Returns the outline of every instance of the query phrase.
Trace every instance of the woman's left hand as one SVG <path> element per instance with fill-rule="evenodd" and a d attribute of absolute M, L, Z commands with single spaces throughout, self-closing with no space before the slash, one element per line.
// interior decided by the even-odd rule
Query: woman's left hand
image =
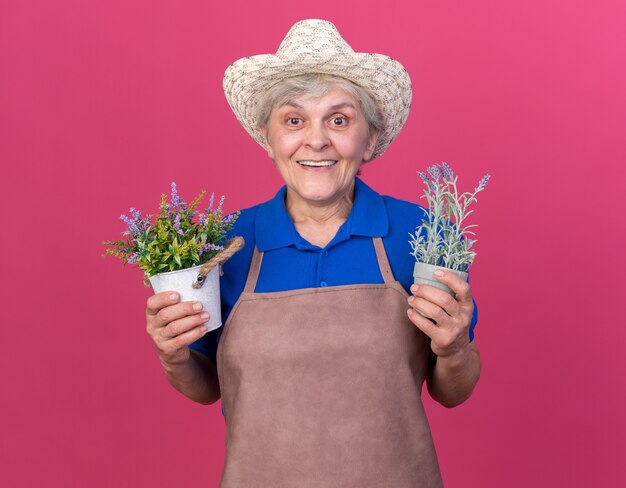
<path fill-rule="evenodd" d="M 467 352 L 469 344 L 469 329 L 473 313 L 474 306 L 469 284 L 455 274 L 441 270 L 443 274 L 436 276 L 438 280 L 453 290 L 456 294 L 456 299 L 444 291 L 428 285 L 411 285 L 411 291 L 413 295 L 408 298 L 408 303 L 411 308 L 407 312 L 409 318 L 415 325 L 431 339 L 431 349 L 439 358 L 452 356 Z M 435 321 L 435 323 L 419 314 L 412 308 L 416 308 Z"/>

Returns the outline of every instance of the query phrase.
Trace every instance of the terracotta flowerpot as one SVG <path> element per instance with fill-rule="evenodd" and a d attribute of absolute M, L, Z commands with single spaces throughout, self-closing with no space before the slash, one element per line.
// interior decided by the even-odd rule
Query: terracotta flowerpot
<path fill-rule="evenodd" d="M 207 275 L 203 283 L 202 287 L 195 289 L 192 286 L 197 277 L 202 265 L 175 271 L 162 273 L 149 277 L 150 282 L 155 293 L 159 293 L 165 291 L 175 291 L 179 293 L 182 301 L 200 301 L 203 305 L 202 312 L 207 311 L 210 315 L 210 319 L 207 325 L 209 330 L 214 330 L 222 326 L 221 315 L 220 293 L 219 278 L 219 265 L 214 267 Z"/>

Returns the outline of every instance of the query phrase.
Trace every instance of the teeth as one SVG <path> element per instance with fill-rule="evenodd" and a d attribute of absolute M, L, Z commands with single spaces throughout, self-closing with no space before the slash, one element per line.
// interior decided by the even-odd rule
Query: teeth
<path fill-rule="evenodd" d="M 330 166 L 336 163 L 338 161 L 334 160 L 328 160 L 324 161 L 298 161 L 299 164 L 304 166 L 321 167 L 326 166 Z"/>

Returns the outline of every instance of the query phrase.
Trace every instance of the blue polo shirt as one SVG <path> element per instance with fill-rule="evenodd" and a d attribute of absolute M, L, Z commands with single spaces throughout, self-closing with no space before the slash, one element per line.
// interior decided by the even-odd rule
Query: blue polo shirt
<path fill-rule="evenodd" d="M 222 306 L 222 323 L 226 322 L 229 314 L 244 288 L 255 244 L 264 254 L 260 273 L 255 292 L 273 292 L 305 288 L 355 284 L 384 283 L 376 258 L 372 237 L 381 237 L 395 278 L 404 286 L 408 293 L 413 280 L 414 260 L 409 242 L 409 232 L 413 233 L 425 216 L 424 208 L 416 204 L 380 195 L 356 177 L 354 202 L 350 214 L 333 239 L 323 248 L 311 244 L 299 235 L 284 205 L 287 189 L 284 185 L 273 199 L 242 211 L 228 237 L 239 235 L 245 239 L 245 247 L 224 264 L 220 282 Z M 189 347 L 216 361 L 217 346 L 224 326 L 210 332 Z M 477 320 L 477 308 L 475 303 L 470 330 L 470 341 L 474 339 L 474 330 Z"/>

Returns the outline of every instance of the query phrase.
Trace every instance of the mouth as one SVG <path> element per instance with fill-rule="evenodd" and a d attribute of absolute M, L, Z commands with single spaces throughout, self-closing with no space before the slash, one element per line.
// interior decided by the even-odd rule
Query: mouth
<path fill-rule="evenodd" d="M 304 160 L 298 160 L 297 163 L 302 166 L 309 167 L 329 167 L 337 163 L 337 160 L 324 160 L 320 161 Z"/>

